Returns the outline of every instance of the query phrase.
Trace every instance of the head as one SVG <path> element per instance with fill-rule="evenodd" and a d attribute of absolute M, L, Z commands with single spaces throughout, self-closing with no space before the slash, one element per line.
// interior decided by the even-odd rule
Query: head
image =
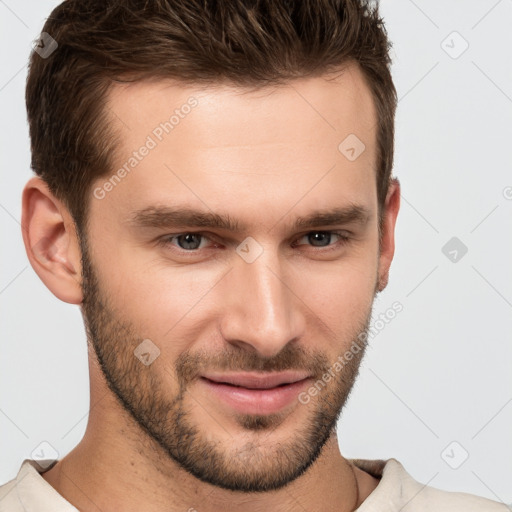
<path fill-rule="evenodd" d="M 91 350 L 106 385 L 143 439 L 150 439 L 163 472 L 176 464 L 201 480 L 227 489 L 257 492 L 280 488 L 301 475 L 320 455 L 351 392 L 364 352 L 374 296 L 386 286 L 394 248 L 394 228 L 399 206 L 399 184 L 391 178 L 396 93 L 389 72 L 389 44 L 378 11 L 363 2 L 207 2 L 67 1 L 55 9 L 43 28 L 59 45 L 47 58 L 32 54 L 27 85 L 27 103 L 35 178 L 25 188 L 22 226 L 27 253 L 36 272 L 58 298 L 81 306 Z M 219 396 L 209 377 L 244 371 L 262 374 L 295 371 L 308 378 L 296 384 L 294 399 L 273 410 L 234 406 Z M 304 403 L 297 398 L 321 380 L 325 383 Z"/>

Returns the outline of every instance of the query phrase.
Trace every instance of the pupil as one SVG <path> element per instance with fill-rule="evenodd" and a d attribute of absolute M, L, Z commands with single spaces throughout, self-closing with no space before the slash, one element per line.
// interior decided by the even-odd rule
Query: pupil
<path fill-rule="evenodd" d="M 187 240 L 182 244 L 178 244 L 184 249 L 197 249 L 200 244 L 198 242 L 199 236 L 195 234 L 190 233 L 185 235 L 180 235 L 179 239 L 183 239 Z M 192 244 L 192 247 L 189 246 L 189 244 Z M 196 240 L 194 241 L 194 236 Z"/>
<path fill-rule="evenodd" d="M 328 233 L 322 232 L 318 232 L 311 235 L 310 236 L 310 241 L 317 242 L 319 241 L 318 236 L 320 237 L 320 241 L 321 243 L 322 239 L 328 243 L 322 244 L 319 245 L 322 246 L 328 245 L 329 241 L 330 241 L 328 237 L 331 235 Z M 315 245 L 315 243 L 312 244 Z"/>

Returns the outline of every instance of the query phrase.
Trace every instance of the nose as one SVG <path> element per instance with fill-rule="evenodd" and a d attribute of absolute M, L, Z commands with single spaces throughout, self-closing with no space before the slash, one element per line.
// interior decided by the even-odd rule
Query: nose
<path fill-rule="evenodd" d="M 241 259 L 235 262 L 234 267 L 223 282 L 222 296 L 223 300 L 221 331 L 225 341 L 240 347 L 254 349 L 263 357 L 271 358 L 276 355 L 289 343 L 301 338 L 304 332 L 305 320 L 301 310 L 302 301 L 294 294 L 291 274 L 282 272 L 277 256 L 272 255 L 268 249 L 254 261 L 249 263 Z"/>

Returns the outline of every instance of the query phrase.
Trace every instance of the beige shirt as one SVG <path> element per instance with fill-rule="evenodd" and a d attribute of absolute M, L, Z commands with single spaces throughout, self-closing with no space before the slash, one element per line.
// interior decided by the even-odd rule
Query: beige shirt
<path fill-rule="evenodd" d="M 466 493 L 444 491 L 424 485 L 414 480 L 405 470 L 401 463 L 394 458 L 385 460 L 348 459 L 361 469 L 381 480 L 378 485 L 357 510 L 359 512 L 511 512 L 511 508 L 504 504 Z M 51 468 L 49 461 L 40 461 L 45 470 L 35 461 L 26 458 L 22 464 L 16 478 L 0 486 L 0 512 L 78 512 L 76 508 L 67 501 L 49 484 L 39 474 Z"/>

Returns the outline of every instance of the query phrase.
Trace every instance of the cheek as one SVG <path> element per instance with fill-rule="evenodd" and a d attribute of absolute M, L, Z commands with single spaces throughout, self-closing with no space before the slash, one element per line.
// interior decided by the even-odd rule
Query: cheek
<path fill-rule="evenodd" d="M 210 292 L 224 272 L 217 267 L 201 268 L 195 266 L 175 268 L 156 259 L 137 262 L 136 259 L 119 258 L 114 267 L 103 269 L 102 278 L 110 299 L 121 316 L 128 322 L 132 324 L 141 335 L 168 346 L 167 341 L 172 340 L 172 346 L 177 350 L 185 349 L 189 340 L 194 340 L 190 330 L 199 326 L 200 320 L 211 301 Z"/>
<path fill-rule="evenodd" d="M 309 271 L 303 271 L 292 287 L 294 291 L 314 314 L 319 319 L 335 333 L 347 339 L 351 337 L 365 322 L 373 304 L 374 292 L 377 280 L 377 258 L 371 258 L 367 255 L 365 259 L 352 258 L 334 263 L 312 266 Z"/>

